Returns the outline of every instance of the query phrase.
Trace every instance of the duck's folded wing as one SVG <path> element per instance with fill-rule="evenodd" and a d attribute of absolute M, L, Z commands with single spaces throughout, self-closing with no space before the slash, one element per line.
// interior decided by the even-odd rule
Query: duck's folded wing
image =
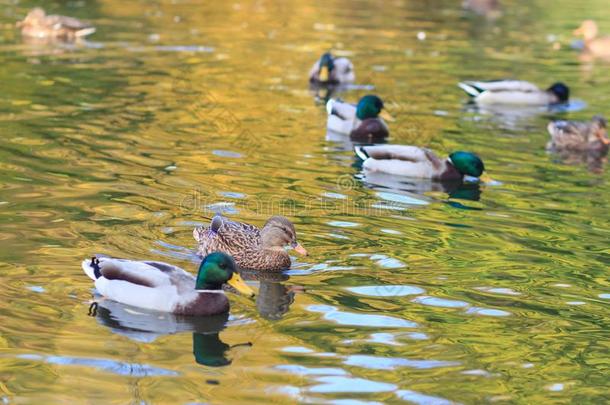
<path fill-rule="evenodd" d="M 347 82 L 354 81 L 355 78 L 354 67 L 352 63 L 349 59 L 344 57 L 336 58 L 335 57 L 334 62 L 335 68 L 339 73 L 342 79 Z"/>
<path fill-rule="evenodd" d="M 109 258 L 99 258 L 99 271 L 102 277 L 111 280 L 119 280 L 151 288 L 166 286 L 171 284 L 171 273 L 162 269 L 168 270 L 172 266 L 161 262 L 144 262 L 121 259 Z"/>
<path fill-rule="evenodd" d="M 572 135 L 577 135 L 585 133 L 588 131 L 588 125 L 583 123 L 563 120 L 549 122 L 548 130 L 551 136 Z"/>
<path fill-rule="evenodd" d="M 526 81 L 512 80 L 496 80 L 494 81 L 470 81 L 465 83 L 486 91 L 511 91 L 532 92 L 536 92 L 541 90 L 534 84 Z"/>
<path fill-rule="evenodd" d="M 65 16 L 55 15 L 48 15 L 46 21 L 51 25 L 55 26 L 56 28 L 63 27 L 73 30 L 78 30 L 92 28 L 91 24 L 82 21 L 75 18 Z"/>
<path fill-rule="evenodd" d="M 371 158 L 378 160 L 400 160 L 414 162 L 420 162 L 429 160 L 429 156 L 432 152 L 420 147 L 405 145 L 395 145 L 390 144 L 386 145 L 362 146 L 355 151 L 360 157 Z"/>
<path fill-rule="evenodd" d="M 336 99 L 330 99 L 327 104 L 327 112 L 329 116 L 334 115 L 338 117 L 343 120 L 349 121 L 353 121 L 356 115 L 356 106 Z"/>
<path fill-rule="evenodd" d="M 240 222 L 225 220 L 222 227 L 219 229 L 218 234 L 225 246 L 230 246 L 236 249 L 241 249 L 259 245 L 260 241 L 260 230 L 256 227 L 252 225 Z"/>

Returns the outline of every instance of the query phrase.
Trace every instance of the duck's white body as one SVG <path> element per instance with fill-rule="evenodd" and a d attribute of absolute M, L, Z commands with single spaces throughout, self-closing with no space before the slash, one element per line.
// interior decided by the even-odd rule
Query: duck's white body
<path fill-rule="evenodd" d="M 440 179 L 444 173 L 451 173 L 456 170 L 449 165 L 447 159 L 442 160 L 428 149 L 414 146 L 385 144 L 387 145 L 362 146 L 356 147 L 355 150 L 358 156 L 363 159 L 363 169 L 373 172 L 379 172 L 403 176 L 427 179 Z"/>
<path fill-rule="evenodd" d="M 349 84 L 355 82 L 355 75 L 353 63 L 348 58 L 342 57 L 333 58 L 334 69 L 330 74 L 329 81 L 333 84 Z M 315 82 L 319 82 L 320 59 L 313 64 L 309 74 L 310 81 Z"/>
<path fill-rule="evenodd" d="M 182 269 L 166 263 L 151 261 L 136 261 L 104 257 L 98 257 L 99 274 L 96 278 L 95 269 L 96 264 L 90 259 L 84 260 L 81 265 L 85 273 L 94 281 L 97 291 L 105 297 L 123 304 L 164 312 L 189 315 L 206 314 L 208 310 L 213 312 L 218 307 L 228 307 L 228 300 L 222 290 L 202 292 L 195 290 L 195 277 Z M 203 299 L 207 301 L 206 308 L 201 308 Z"/>
<path fill-rule="evenodd" d="M 535 85 L 527 81 L 509 80 L 503 80 L 499 81 L 491 81 L 487 82 L 481 81 L 469 81 L 457 83 L 459 87 L 472 97 L 475 102 L 484 105 L 498 104 L 517 105 L 549 105 L 557 102 L 556 97 L 548 91 L 542 90 Z"/>

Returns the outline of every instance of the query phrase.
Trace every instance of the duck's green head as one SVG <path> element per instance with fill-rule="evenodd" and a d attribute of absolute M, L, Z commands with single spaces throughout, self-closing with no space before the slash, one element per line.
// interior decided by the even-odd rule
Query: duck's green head
<path fill-rule="evenodd" d="M 369 118 L 377 118 L 381 112 L 384 107 L 383 101 L 379 97 L 375 95 L 366 95 L 360 99 L 357 105 L 356 115 L 358 119 L 363 120 Z"/>
<path fill-rule="evenodd" d="M 475 177 L 480 177 L 485 169 L 483 162 L 478 156 L 474 154 L 469 152 L 458 151 L 449 155 L 450 160 L 453 165 L 460 173 Z"/>
<path fill-rule="evenodd" d="M 231 256 L 221 252 L 214 252 L 204 258 L 200 266 L 196 281 L 196 290 L 221 290 L 224 283 L 228 284 L 244 295 L 254 296 L 254 292 L 245 283 L 242 279 L 237 270 L 237 266 Z"/>
<path fill-rule="evenodd" d="M 329 81 L 330 74 L 334 68 L 334 61 L 332 55 L 328 52 L 322 55 L 320 59 L 319 66 L 319 79 L 321 82 L 325 82 Z"/>

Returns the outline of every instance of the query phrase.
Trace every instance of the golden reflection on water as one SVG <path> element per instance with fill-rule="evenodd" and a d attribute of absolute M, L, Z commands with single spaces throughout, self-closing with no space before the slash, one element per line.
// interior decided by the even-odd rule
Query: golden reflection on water
<path fill-rule="evenodd" d="M 606 111 L 609 82 L 601 61 L 583 68 L 569 46 L 571 30 L 594 9 L 600 26 L 610 33 L 610 17 L 602 0 L 588 0 L 584 4 L 505 1 L 496 20 L 473 16 L 454 1 L 414 2 L 199 2 L 42 4 L 46 9 L 92 21 L 99 29 L 87 42 L 70 48 L 24 44 L 10 27 L 29 8 L 24 4 L 7 6 L 0 35 L 3 93 L 0 99 L 0 127 L 4 136 L 0 152 L 0 282 L 0 398 L 10 402 L 149 402 L 154 403 L 294 401 L 354 399 L 387 402 L 449 400 L 459 402 L 597 402 L 604 398 L 608 288 L 608 170 L 590 174 L 585 163 L 569 165 L 544 152 L 547 119 L 561 117 L 584 119 Z M 199 327 L 170 318 L 155 320 L 116 306 L 96 316 L 87 315 L 92 288 L 78 264 L 93 253 L 170 261 L 194 272 L 192 227 L 207 222 L 216 211 L 260 226 L 272 213 L 290 216 L 311 256 L 298 259 L 287 279 L 252 279 L 260 294 L 255 301 L 231 294 L 230 320 L 201 337 Z M 382 96 L 392 116 L 391 142 L 428 146 L 444 155 L 457 148 L 480 153 L 492 177 L 502 184 L 452 192 L 420 184 L 366 184 L 349 150 L 325 138 L 325 112 L 308 90 L 306 75 L 312 62 L 329 47 L 355 61 L 358 88 L 340 94 L 353 102 L 371 90 Z M 465 78 L 521 77 L 544 86 L 559 79 L 569 84 L 582 109 L 509 117 L 469 110 L 455 82 Z M 549 35 L 563 44 L 557 51 Z"/>

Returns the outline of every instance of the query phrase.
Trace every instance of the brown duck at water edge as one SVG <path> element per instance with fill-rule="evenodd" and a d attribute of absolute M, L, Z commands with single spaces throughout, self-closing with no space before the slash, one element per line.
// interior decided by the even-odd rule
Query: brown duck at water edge
<path fill-rule="evenodd" d="M 95 32 L 95 28 L 89 24 L 74 18 L 60 15 L 47 15 L 43 9 L 39 8 L 33 8 L 24 19 L 15 25 L 21 29 L 21 33 L 24 37 L 45 39 L 56 39 L 64 41 L 73 41 L 77 39 L 91 34 Z"/>
<path fill-rule="evenodd" d="M 610 36 L 599 36 L 598 25 L 592 20 L 586 20 L 572 33 L 576 36 L 582 36 L 584 39 L 584 46 L 583 53 L 589 54 L 595 57 L 606 58 L 610 58 Z"/>
<path fill-rule="evenodd" d="M 212 252 L 219 251 L 228 253 L 233 257 L 240 268 L 263 271 L 280 271 L 290 268 L 292 262 L 285 248 L 292 248 L 300 254 L 307 255 L 307 251 L 298 243 L 294 225 L 287 218 L 280 216 L 272 216 L 261 229 L 249 224 L 233 221 L 216 214 L 209 227 L 198 227 L 193 230 L 193 235 L 198 244 L 198 254 L 204 256 Z"/>
<path fill-rule="evenodd" d="M 568 121 L 553 121 L 549 123 L 547 128 L 551 138 L 547 145 L 547 150 L 558 151 L 566 150 L 571 151 L 598 151 L 603 153 L 607 153 L 610 145 L 610 140 L 608 137 L 606 120 L 600 116 L 594 116 L 590 122 Z"/>

